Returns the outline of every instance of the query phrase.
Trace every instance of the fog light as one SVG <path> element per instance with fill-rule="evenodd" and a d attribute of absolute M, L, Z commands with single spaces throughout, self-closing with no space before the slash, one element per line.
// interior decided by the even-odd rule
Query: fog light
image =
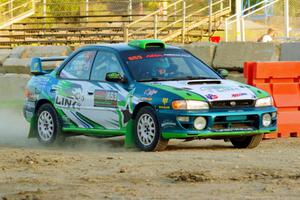
<path fill-rule="evenodd" d="M 203 117 L 197 117 L 194 121 L 194 128 L 198 130 L 203 130 L 206 126 L 207 122 L 205 118 Z"/>
<path fill-rule="evenodd" d="M 183 122 L 189 122 L 189 117 L 185 116 L 178 116 L 177 119 L 178 121 Z"/>
<path fill-rule="evenodd" d="M 269 114 L 264 114 L 262 118 L 262 123 L 264 127 L 266 127 L 270 126 L 272 119 L 271 120 L 271 115 Z"/>

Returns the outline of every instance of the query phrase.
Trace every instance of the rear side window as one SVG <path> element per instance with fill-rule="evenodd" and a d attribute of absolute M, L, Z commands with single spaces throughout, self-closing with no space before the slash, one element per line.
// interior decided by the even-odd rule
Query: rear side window
<path fill-rule="evenodd" d="M 95 57 L 96 51 L 84 51 L 80 52 L 74 57 L 65 65 L 63 69 L 60 73 L 60 77 L 62 78 L 73 79 L 88 80 L 89 78 L 91 67 L 93 63 L 94 57 Z"/>

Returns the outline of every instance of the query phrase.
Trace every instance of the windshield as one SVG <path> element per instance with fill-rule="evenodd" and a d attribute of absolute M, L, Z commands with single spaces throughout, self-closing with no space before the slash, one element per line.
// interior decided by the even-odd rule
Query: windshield
<path fill-rule="evenodd" d="M 131 51 L 123 52 L 122 58 L 126 61 L 130 72 L 135 80 L 140 82 L 155 81 L 187 80 L 196 79 L 220 79 L 220 77 L 212 70 L 202 62 L 191 55 L 181 50 L 171 50 L 155 51 L 143 52 L 134 50 L 136 51 Z"/>

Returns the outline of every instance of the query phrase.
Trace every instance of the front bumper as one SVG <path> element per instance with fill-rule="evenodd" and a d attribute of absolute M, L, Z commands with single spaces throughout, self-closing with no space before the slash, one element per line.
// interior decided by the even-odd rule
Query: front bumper
<path fill-rule="evenodd" d="M 158 110 L 158 117 L 160 124 L 163 138 L 169 139 L 176 138 L 227 138 L 243 136 L 248 136 L 257 134 L 261 134 L 270 133 L 276 131 L 277 127 L 277 115 L 273 116 L 277 111 L 275 107 L 271 106 L 269 107 L 254 108 L 234 109 L 215 109 L 199 111 L 182 111 L 162 109 Z M 193 119 L 200 116 L 204 117 L 207 121 L 207 126 L 202 130 L 198 130 L 193 127 Z M 262 116 L 267 113 L 272 114 L 273 112 L 272 122 L 270 126 L 266 127 L 262 126 Z M 177 116 L 189 117 L 190 121 L 189 122 L 183 123 L 177 120 Z"/>

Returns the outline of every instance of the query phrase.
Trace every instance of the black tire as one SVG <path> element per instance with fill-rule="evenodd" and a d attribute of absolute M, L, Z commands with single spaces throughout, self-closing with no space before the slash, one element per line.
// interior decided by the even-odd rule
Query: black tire
<path fill-rule="evenodd" d="M 143 151 L 161 151 L 165 149 L 167 147 L 168 143 L 168 139 L 164 139 L 161 135 L 160 128 L 155 112 L 152 107 L 148 106 L 144 106 L 146 107 L 143 107 L 139 110 L 135 119 L 134 126 L 134 135 L 135 143 L 138 148 Z M 148 128 L 144 128 L 149 130 L 145 130 L 145 135 L 146 133 L 149 138 L 153 136 L 154 137 L 148 140 L 150 140 L 149 144 L 145 144 L 145 140 L 144 142 L 142 141 L 141 130 L 141 124 L 142 119 L 146 119 L 153 120 L 152 126 L 151 127 L 151 123 Z M 152 131 L 148 129 L 152 129 L 154 131 Z M 147 126 L 147 124 L 144 125 Z"/>
<path fill-rule="evenodd" d="M 35 129 L 36 131 L 36 135 L 39 142 L 45 145 L 58 144 L 62 144 L 65 140 L 65 136 L 62 131 L 62 126 L 58 116 L 55 110 L 51 104 L 47 103 L 39 107 L 37 113 Z M 49 120 L 51 117 L 52 119 L 51 127 L 49 124 L 45 129 L 47 129 L 47 127 L 52 134 L 46 139 L 41 127 L 43 125 L 39 125 L 39 121 L 40 117 L 43 118 L 44 115 L 49 116 Z M 42 119 L 40 120 L 43 121 Z"/>
<path fill-rule="evenodd" d="M 259 135 L 250 136 L 239 138 L 231 138 L 230 140 L 234 147 L 237 148 L 250 148 L 248 149 L 254 148 L 258 146 L 262 140 L 263 136 L 263 134 L 259 134 Z"/>

